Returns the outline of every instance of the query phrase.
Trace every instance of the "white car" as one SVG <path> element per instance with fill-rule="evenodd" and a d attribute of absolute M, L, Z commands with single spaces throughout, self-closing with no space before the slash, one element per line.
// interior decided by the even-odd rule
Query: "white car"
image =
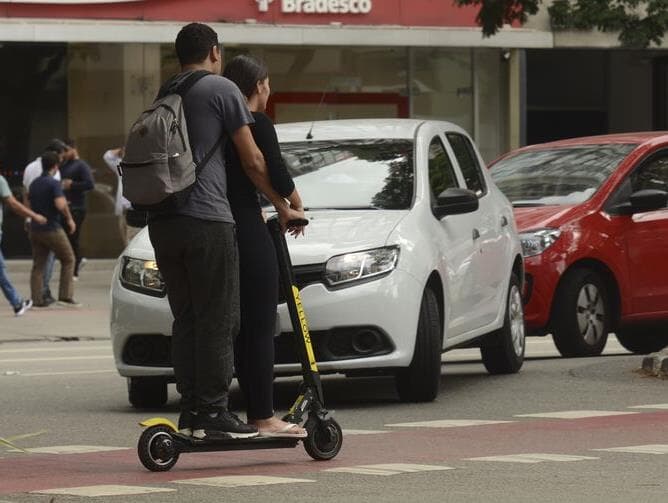
<path fill-rule="evenodd" d="M 283 124 L 277 127 L 284 158 L 305 203 L 309 222 L 305 236 L 287 241 L 321 372 L 354 375 L 393 374 L 400 399 L 407 401 L 427 401 L 436 398 L 440 384 L 442 351 L 463 347 L 480 347 L 485 368 L 492 373 L 516 373 L 524 362 L 525 338 L 522 299 L 523 261 L 511 205 L 494 184 L 468 134 L 452 123 L 428 120 L 380 119 Z M 129 382 L 129 401 L 136 406 L 160 406 L 167 400 L 167 383 L 174 378 L 170 360 L 171 313 L 146 229 L 141 232 L 122 253 L 113 279 L 111 329 L 116 368 Z M 300 372 L 292 346 L 292 329 L 285 302 L 279 305 L 275 341 L 277 374 L 296 374 Z"/>

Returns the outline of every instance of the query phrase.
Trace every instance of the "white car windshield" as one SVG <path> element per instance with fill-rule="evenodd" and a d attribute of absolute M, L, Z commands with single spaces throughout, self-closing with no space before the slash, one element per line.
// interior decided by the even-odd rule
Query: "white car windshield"
<path fill-rule="evenodd" d="M 321 209 L 409 209 L 412 203 L 414 190 L 413 141 L 397 139 L 369 139 L 361 140 L 314 141 L 281 144 L 281 149 L 285 163 L 308 210 Z"/>
<path fill-rule="evenodd" d="M 599 144 L 526 151 L 503 159 L 492 167 L 491 174 L 497 186 L 515 206 L 576 205 L 588 200 L 614 171 L 620 163 L 636 146 L 635 144 Z"/>

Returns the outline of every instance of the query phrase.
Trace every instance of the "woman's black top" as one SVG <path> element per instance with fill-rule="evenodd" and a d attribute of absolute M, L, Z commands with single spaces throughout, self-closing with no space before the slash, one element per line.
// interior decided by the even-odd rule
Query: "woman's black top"
<path fill-rule="evenodd" d="M 294 191 L 295 185 L 283 161 L 274 125 L 269 117 L 265 113 L 253 112 L 255 123 L 250 125 L 251 132 L 258 147 L 264 156 L 271 184 L 275 191 L 283 197 L 287 197 Z M 228 198 L 233 212 L 242 209 L 260 209 L 258 193 L 255 186 L 245 173 L 241 165 L 240 159 L 232 142 L 228 141 L 226 145 L 226 163 L 228 191 Z"/>

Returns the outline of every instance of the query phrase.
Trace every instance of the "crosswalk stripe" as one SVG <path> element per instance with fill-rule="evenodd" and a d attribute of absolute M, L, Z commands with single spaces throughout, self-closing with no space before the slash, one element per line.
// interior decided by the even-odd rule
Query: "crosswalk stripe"
<path fill-rule="evenodd" d="M 91 360 L 110 360 L 114 357 L 110 355 L 102 356 L 88 355 L 86 356 L 79 356 L 57 357 L 28 358 L 18 358 L 0 359 L 0 363 L 20 363 L 43 362 L 68 361 Z"/>
<path fill-rule="evenodd" d="M 379 434 L 390 433 L 386 430 L 372 430 L 352 429 L 342 429 L 344 436 L 355 435 L 364 435 Z"/>
<path fill-rule="evenodd" d="M 572 419 L 576 419 L 596 417 L 613 416 L 634 414 L 638 414 L 638 412 L 628 411 L 609 411 L 575 410 L 565 411 L 541 413 L 515 415 L 514 417 L 541 418 Z"/>
<path fill-rule="evenodd" d="M 460 427 L 477 426 L 498 424 L 511 423 L 514 421 L 479 420 L 441 420 L 425 421 L 401 423 L 386 424 L 385 427 L 415 427 L 438 428 L 447 428 Z"/>
<path fill-rule="evenodd" d="M 629 407 L 629 408 L 636 409 L 655 409 L 664 410 L 662 409 L 668 410 L 668 403 L 664 403 L 662 404 L 641 405 L 633 406 Z"/>
<path fill-rule="evenodd" d="M 622 447 L 599 449 L 591 449 L 594 451 L 619 452 L 627 453 L 650 454 L 659 455 L 668 454 L 668 444 L 652 444 L 648 445 L 630 446 Z"/>
<path fill-rule="evenodd" d="M 6 349 L 0 349 L 0 354 L 15 353 L 27 353 L 32 354 L 46 352 L 64 352 L 68 353 L 73 352 L 98 351 L 103 351 L 107 352 L 111 350 L 111 344 L 101 346 L 68 347 L 38 347 L 37 347 Z"/>
<path fill-rule="evenodd" d="M 408 473 L 426 472 L 452 470 L 455 468 L 444 466 L 412 464 L 376 464 L 374 465 L 365 465 L 346 467 L 342 467 L 324 470 L 327 472 L 359 474 L 362 475 L 367 475 L 390 476 Z"/>
<path fill-rule="evenodd" d="M 277 484 L 290 484 L 310 482 L 315 482 L 314 480 L 304 479 L 290 478 L 267 476 L 243 476 L 225 476 L 204 478 L 176 480 L 172 481 L 173 483 L 227 488 L 251 486 L 259 486 Z"/>
<path fill-rule="evenodd" d="M 90 497 L 117 496 L 121 496 L 145 494 L 155 493 L 176 492 L 176 489 L 170 488 L 147 487 L 137 486 L 113 485 L 96 485 L 94 486 L 88 486 L 42 490 L 31 492 L 35 494 L 60 495 Z"/>
<path fill-rule="evenodd" d="M 27 448 L 24 450 L 31 453 L 48 454 L 57 454 L 61 455 L 72 454 L 79 454 L 128 450 L 128 447 L 95 446 L 85 445 L 68 445 L 66 446 L 56 446 L 33 448 Z M 21 451 L 12 449 L 7 452 L 23 452 Z"/>
<path fill-rule="evenodd" d="M 554 462 L 567 462 L 587 460 L 594 460 L 599 459 L 598 457 L 584 456 L 566 455 L 542 453 L 528 453 L 524 454 L 520 454 L 493 456 L 470 458 L 467 460 L 476 461 L 509 462 L 518 463 L 529 463 Z"/>

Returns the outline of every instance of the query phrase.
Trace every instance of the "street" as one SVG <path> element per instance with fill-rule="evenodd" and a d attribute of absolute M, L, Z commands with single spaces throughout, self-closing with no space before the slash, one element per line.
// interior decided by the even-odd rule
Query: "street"
<path fill-rule="evenodd" d="M 668 487 L 668 404 L 666 382 L 637 373 L 642 357 L 627 354 L 612 337 L 602 358 L 560 359 L 550 338 L 529 338 L 526 364 L 518 375 L 489 376 L 480 362 L 478 350 L 460 350 L 445 354 L 440 398 L 429 404 L 400 404 L 390 379 L 324 377 L 326 403 L 344 428 L 344 445 L 338 457 L 328 462 L 313 462 L 300 445 L 295 449 L 185 454 L 169 473 L 150 473 L 139 464 L 135 448 L 142 419 L 155 416 L 177 417 L 177 394 L 171 385 L 169 405 L 163 410 L 138 411 L 129 407 L 124 381 L 115 373 L 104 313 L 103 271 L 91 272 L 77 286 L 86 305 L 80 312 L 55 310 L 29 314 L 24 320 L 2 319 L 3 328 L 16 321 L 39 320 L 58 334 L 57 326 L 92 316 L 98 321 L 89 340 L 35 339 L 0 343 L 0 435 L 28 453 L 0 446 L 0 502 L 50 502 L 81 501 L 94 495 L 94 501 L 268 501 L 407 501 L 650 501 L 661 498 Z M 278 409 L 285 412 L 295 397 L 297 379 L 283 377 L 276 382 Z M 235 385 L 231 406 L 240 407 L 240 395 Z"/>

